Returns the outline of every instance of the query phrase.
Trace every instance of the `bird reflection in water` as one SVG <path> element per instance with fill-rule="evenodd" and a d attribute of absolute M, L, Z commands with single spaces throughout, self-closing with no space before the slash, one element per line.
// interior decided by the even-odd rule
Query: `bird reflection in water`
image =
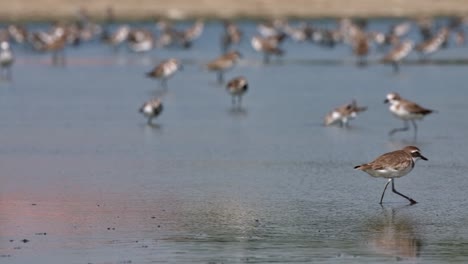
<path fill-rule="evenodd" d="M 248 113 L 248 110 L 241 106 L 235 105 L 231 107 L 227 110 L 227 111 L 230 116 L 235 117 L 247 117 Z"/>
<path fill-rule="evenodd" d="M 422 239 L 413 221 L 407 216 L 402 215 L 401 211 L 408 206 L 397 208 L 387 208 L 382 206 L 383 214 L 371 220 L 368 224 L 369 230 L 372 234 L 367 243 L 372 251 L 379 254 L 396 257 L 397 260 L 405 260 L 416 261 L 420 254 L 422 247 Z"/>

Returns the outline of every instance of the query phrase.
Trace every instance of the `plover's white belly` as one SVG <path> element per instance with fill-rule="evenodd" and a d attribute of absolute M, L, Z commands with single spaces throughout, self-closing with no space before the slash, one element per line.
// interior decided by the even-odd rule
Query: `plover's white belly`
<path fill-rule="evenodd" d="M 176 71 L 177 70 L 177 66 L 174 64 L 168 64 L 167 66 L 166 64 L 163 70 L 164 70 L 164 75 L 167 79 L 168 78 L 173 75 Z"/>
<path fill-rule="evenodd" d="M 153 116 L 154 114 L 154 109 L 151 105 L 147 105 L 145 106 L 144 106 L 143 110 L 143 114 L 148 117 Z"/>
<path fill-rule="evenodd" d="M 403 176 L 409 173 L 413 168 L 412 166 L 407 166 L 409 167 L 402 169 L 404 170 L 398 170 L 390 168 L 387 168 L 379 170 L 367 170 L 366 172 L 372 176 L 374 177 L 393 178 L 398 178 Z"/>
<path fill-rule="evenodd" d="M 260 41 L 256 38 L 254 38 L 256 37 L 252 38 L 251 43 L 252 47 L 257 51 L 262 51 L 262 45 Z"/>
<path fill-rule="evenodd" d="M 412 113 L 408 111 L 408 110 L 401 106 L 399 108 L 397 105 L 393 105 L 390 107 L 390 111 L 397 117 L 404 120 L 422 119 L 425 116 L 421 114 Z"/>

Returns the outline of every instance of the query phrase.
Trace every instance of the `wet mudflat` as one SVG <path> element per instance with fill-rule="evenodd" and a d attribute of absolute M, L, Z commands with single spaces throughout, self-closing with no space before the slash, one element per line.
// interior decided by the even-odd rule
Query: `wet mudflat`
<path fill-rule="evenodd" d="M 221 25 L 208 24 L 202 37 L 191 50 L 157 50 L 142 56 L 122 51 L 116 55 L 98 42 L 67 50 L 68 65 L 63 68 L 48 66 L 49 56 L 18 50 L 12 82 L 1 82 L 0 90 L 0 263 L 214 263 L 315 262 L 338 263 L 420 263 L 463 262 L 468 261 L 467 196 L 468 182 L 466 178 L 468 145 L 467 66 L 462 64 L 403 64 L 401 74 L 393 74 L 391 68 L 374 63 L 364 68 L 356 67 L 349 48 L 341 46 L 331 50 L 308 44 L 284 43 L 288 54 L 281 60 L 265 66 L 246 40 L 239 48 L 245 58 L 225 77 L 246 76 L 251 86 L 240 108 L 232 108 L 230 97 L 222 86 L 216 84 L 214 75 L 205 71 L 201 65 L 219 54 L 218 39 Z M 378 204 L 385 180 L 372 178 L 361 172 L 353 170 L 353 166 L 368 161 L 385 152 L 397 149 L 408 144 L 416 144 L 430 161 L 419 161 L 412 173 L 396 181 L 396 188 L 420 202 L 412 206 L 398 196 L 388 192 L 383 207 Z M 388 131 L 403 124 L 390 114 L 383 102 L 387 93 L 393 91 L 439 112 L 419 123 L 419 136 L 415 143 L 411 131 L 388 137 Z M 350 128 L 322 127 L 322 117 L 334 107 L 353 99 L 370 108 L 352 122 Z M 144 75 L 157 61 L 173 56 L 181 58 L 185 65 L 185 69 L 170 80 L 166 92 Z M 163 114 L 150 127 L 137 111 L 142 103 L 153 96 L 161 96 L 165 107 Z M 468 47 L 453 47 L 433 55 L 438 60 L 468 58 Z M 254 24 L 246 22 L 241 25 L 249 36 L 255 31 Z M 388 21 L 375 21 L 375 27 L 388 27 Z M 319 60 L 332 60 L 340 63 L 320 64 Z M 409 60 L 418 60 L 416 53 Z"/>

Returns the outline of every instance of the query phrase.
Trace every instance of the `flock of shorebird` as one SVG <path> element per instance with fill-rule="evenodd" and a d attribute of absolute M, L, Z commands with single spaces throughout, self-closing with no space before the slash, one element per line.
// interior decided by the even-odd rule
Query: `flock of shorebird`
<path fill-rule="evenodd" d="M 393 24 L 386 32 L 367 31 L 367 21 L 361 20 L 340 19 L 334 29 L 316 27 L 306 22 L 293 26 L 285 20 L 280 19 L 259 23 L 256 34 L 250 38 L 251 47 L 263 56 L 263 63 L 268 64 L 272 57 L 284 56 L 285 51 L 281 44 L 288 38 L 296 42 L 310 42 L 325 47 L 331 48 L 337 45 L 348 45 L 355 56 L 357 65 L 366 65 L 371 48 L 383 53 L 380 62 L 384 64 L 391 64 L 395 72 L 399 71 L 401 62 L 414 50 L 420 53 L 422 60 L 427 60 L 431 54 L 447 46 L 449 40 L 453 35 L 456 45 L 464 45 L 464 25 L 468 22 L 463 18 L 449 18 L 447 23 L 436 23 L 428 18 L 411 21 L 405 21 Z M 52 53 L 52 64 L 56 65 L 65 64 L 65 50 L 67 46 L 80 44 L 98 37 L 114 51 L 125 45 L 130 51 L 138 53 L 147 52 L 155 48 L 176 47 L 183 49 L 191 48 L 196 40 L 202 35 L 205 22 L 198 20 L 185 28 L 178 28 L 168 21 L 161 20 L 156 23 L 156 29 L 139 28 L 123 25 L 112 27 L 98 25 L 85 18 L 69 24 L 56 23 L 47 30 L 31 31 L 25 26 L 14 24 L 0 30 L 0 63 L 2 77 L 9 79 L 14 58 L 10 42 L 28 47 L 35 51 Z M 382 155 L 372 162 L 354 167 L 376 177 L 389 178 L 382 195 L 381 204 L 387 185 L 392 182 L 392 191 L 407 199 L 413 204 L 414 200 L 396 191 L 393 180 L 409 173 L 418 159 L 427 160 L 416 146 L 408 146 L 403 149 Z M 221 56 L 205 64 L 206 70 L 216 73 L 219 84 L 225 83 L 224 77 L 226 72 L 235 66 L 243 55 L 235 49 L 245 36 L 240 28 L 233 21 L 223 21 L 224 31 L 220 39 Z M 389 93 L 384 101 L 390 104 L 389 111 L 404 122 L 404 127 L 391 130 L 389 134 L 408 130 L 412 123 L 415 138 L 417 134 L 416 121 L 434 112 L 402 97 L 397 93 Z M 336 108 L 326 115 L 324 124 L 327 126 L 337 124 L 348 127 L 350 120 L 367 109 L 354 100 L 350 103 Z M 146 77 L 158 79 L 162 88 L 167 89 L 167 81 L 184 67 L 178 58 L 168 58 L 146 73 Z M 240 106 L 242 97 L 248 91 L 248 80 L 244 77 L 240 76 L 227 81 L 226 89 L 232 97 L 232 104 Z M 161 98 L 154 98 L 142 105 L 140 111 L 148 120 L 149 124 L 163 112 L 163 104 Z M 418 29 L 421 37 L 419 44 L 407 37 L 411 29 Z"/>

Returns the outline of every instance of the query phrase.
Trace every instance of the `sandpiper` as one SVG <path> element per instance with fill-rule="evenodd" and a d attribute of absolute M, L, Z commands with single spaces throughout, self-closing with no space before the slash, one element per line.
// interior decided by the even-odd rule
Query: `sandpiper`
<path fill-rule="evenodd" d="M 2 71 L 1 72 L 1 77 L 6 79 L 9 80 L 11 79 L 11 67 L 14 61 L 14 56 L 9 43 L 6 41 L 2 41 L 0 44 L 0 66 Z"/>
<path fill-rule="evenodd" d="M 444 27 L 432 38 L 428 39 L 428 40 L 416 45 L 415 50 L 416 50 L 422 54 L 424 60 L 425 59 L 426 59 L 428 55 L 434 53 L 439 50 L 442 46 L 447 40 L 449 36 L 449 32 L 450 32 L 448 28 Z"/>
<path fill-rule="evenodd" d="M 208 70 L 217 72 L 217 79 L 219 83 L 223 83 L 223 73 L 233 67 L 241 57 L 241 54 L 237 51 L 232 51 L 227 53 L 208 63 L 206 66 Z"/>
<path fill-rule="evenodd" d="M 236 77 L 228 82 L 226 86 L 227 91 L 232 95 L 232 104 L 236 106 L 236 97 L 237 99 L 237 103 L 240 107 L 241 104 L 242 96 L 247 92 L 248 88 L 248 83 L 245 77 Z"/>
<path fill-rule="evenodd" d="M 160 99 L 159 98 L 155 98 L 145 103 L 140 107 L 139 112 L 143 114 L 144 116 L 148 118 L 148 124 L 151 125 L 152 123 L 152 119 L 155 118 L 160 115 L 163 110 L 163 105 Z"/>
<path fill-rule="evenodd" d="M 402 131 L 407 131 L 409 128 L 408 121 L 412 121 L 411 122 L 414 128 L 414 136 L 416 139 L 417 133 L 417 126 L 415 120 L 420 120 L 425 116 L 435 111 L 428 109 L 424 108 L 417 104 L 408 100 L 402 98 L 398 93 L 393 92 L 388 94 L 384 102 L 385 103 L 390 103 L 389 109 L 394 116 L 404 121 L 404 128 L 396 128 L 390 131 L 388 135 L 392 135 L 397 132 Z"/>
<path fill-rule="evenodd" d="M 229 48 L 230 46 L 239 44 L 242 38 L 243 33 L 242 32 L 238 27 L 237 25 L 230 21 L 225 21 L 224 24 L 224 31 L 225 31 L 221 38 L 221 48 L 223 52 L 226 52 Z"/>
<path fill-rule="evenodd" d="M 263 61 L 266 65 L 270 60 L 270 56 L 273 55 L 282 56 L 284 52 L 283 50 L 278 47 L 279 41 L 275 38 L 263 38 L 259 36 L 253 36 L 251 40 L 251 44 L 254 49 L 258 52 L 259 52 L 263 53 L 264 57 L 263 56 Z"/>
<path fill-rule="evenodd" d="M 328 126 L 336 124 L 340 124 L 341 127 L 345 126 L 349 126 L 348 125 L 349 120 L 354 119 L 357 115 L 359 113 L 367 110 L 367 107 L 358 106 L 356 101 L 354 99 L 351 103 L 343 105 L 334 109 L 325 116 L 324 122 L 325 126 Z"/>
<path fill-rule="evenodd" d="M 182 65 L 181 64 L 177 59 L 171 58 L 163 61 L 152 70 L 150 72 L 146 73 L 146 76 L 153 78 L 160 79 L 161 85 L 163 88 L 167 88 L 167 80 L 171 77 L 179 70 L 183 69 Z"/>
<path fill-rule="evenodd" d="M 114 51 L 115 52 L 116 52 L 118 48 L 122 43 L 126 41 L 128 37 L 131 30 L 129 26 L 127 25 L 121 25 L 113 34 L 102 37 L 104 41 L 113 47 Z"/>
<path fill-rule="evenodd" d="M 418 148 L 414 146 L 406 146 L 405 148 L 384 154 L 380 156 L 373 161 L 372 162 L 356 166 L 354 168 L 365 172 L 374 177 L 378 177 L 387 178 L 388 180 L 381 195 L 380 204 L 382 203 L 387 186 L 391 181 L 392 185 L 392 191 L 408 200 L 412 204 L 418 203 L 411 198 L 396 191 L 394 184 L 395 178 L 399 178 L 406 175 L 411 172 L 415 165 L 415 162 L 420 159 L 427 160 L 427 158 L 423 156 Z"/>
<path fill-rule="evenodd" d="M 368 38 L 364 32 L 360 31 L 361 33 L 357 34 L 353 41 L 353 52 L 358 58 L 357 65 L 360 66 L 364 66 L 368 63 L 366 61 L 366 57 L 368 54 L 370 49 L 369 44 Z"/>
<path fill-rule="evenodd" d="M 399 65 L 400 61 L 409 55 L 409 54 L 412 50 L 414 45 L 412 41 L 408 40 L 407 40 L 400 43 L 386 55 L 380 60 L 384 63 L 391 63 L 393 66 L 394 72 L 399 72 Z"/>
<path fill-rule="evenodd" d="M 154 41 L 153 34 L 149 31 L 145 29 L 133 29 L 135 30 L 131 30 L 128 36 L 128 46 L 133 52 L 140 53 L 149 51 L 153 49 L 154 45 Z"/>
<path fill-rule="evenodd" d="M 195 40 L 200 37 L 203 32 L 204 28 L 204 22 L 201 20 L 197 20 L 194 24 L 194 25 L 184 31 L 180 32 L 179 37 L 179 41 L 182 47 L 187 49 L 191 47 L 194 40 Z"/>

